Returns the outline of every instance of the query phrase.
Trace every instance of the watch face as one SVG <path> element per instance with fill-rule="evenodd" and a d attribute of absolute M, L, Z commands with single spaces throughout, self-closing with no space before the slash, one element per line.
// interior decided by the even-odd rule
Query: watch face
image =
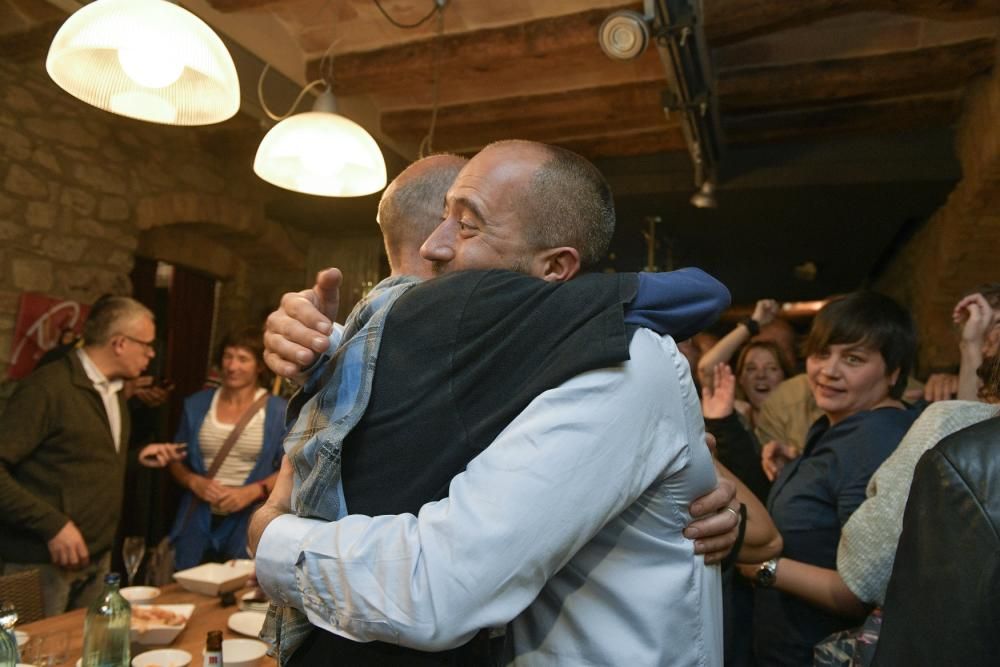
<path fill-rule="evenodd" d="M 759 586 L 766 587 L 772 586 L 776 577 L 776 563 L 773 561 L 769 561 L 762 564 L 756 574 L 756 582 Z"/>

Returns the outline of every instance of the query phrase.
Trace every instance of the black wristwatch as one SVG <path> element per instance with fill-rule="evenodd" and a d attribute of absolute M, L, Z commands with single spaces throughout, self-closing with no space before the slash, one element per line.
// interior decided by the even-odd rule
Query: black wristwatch
<path fill-rule="evenodd" d="M 760 331 L 760 324 L 755 320 L 751 317 L 748 316 L 740 320 L 739 323 L 746 327 L 749 332 L 751 337 L 759 335 Z"/>
<path fill-rule="evenodd" d="M 775 583 L 776 577 L 776 572 L 779 558 L 764 561 L 760 566 L 755 575 L 754 582 L 756 586 L 764 588 L 770 588 Z"/>

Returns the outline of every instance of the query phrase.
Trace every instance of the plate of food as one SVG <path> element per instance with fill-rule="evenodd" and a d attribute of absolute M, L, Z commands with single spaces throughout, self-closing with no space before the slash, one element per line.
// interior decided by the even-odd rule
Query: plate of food
<path fill-rule="evenodd" d="M 171 605 L 136 605 L 132 607 L 130 641 L 143 645 L 163 645 L 171 643 L 182 631 L 195 608 L 194 604 L 177 604 Z"/>

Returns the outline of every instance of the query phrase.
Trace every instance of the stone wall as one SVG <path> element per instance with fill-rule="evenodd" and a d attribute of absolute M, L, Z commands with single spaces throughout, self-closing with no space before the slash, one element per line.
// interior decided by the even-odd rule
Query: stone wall
<path fill-rule="evenodd" d="M 103 293 L 128 294 L 131 290 L 129 275 L 136 253 L 205 271 L 223 280 L 220 320 L 235 326 L 253 321 L 273 296 L 304 282 L 305 255 L 280 226 L 264 217 L 262 185 L 244 159 L 230 163 L 202 147 L 201 138 L 210 129 L 161 126 L 127 119 L 92 108 L 57 88 L 47 77 L 42 61 L 22 63 L 0 59 L 0 378 L 5 376 L 19 297 L 22 291 L 35 291 L 88 303 Z"/>
<path fill-rule="evenodd" d="M 907 244 L 875 286 L 905 303 L 912 309 L 922 341 L 919 367 L 925 372 L 958 363 L 957 337 L 951 319 L 952 308 L 962 295 L 981 283 L 1000 281 L 1000 130 L 1000 55 L 991 75 L 976 82 L 967 95 L 956 138 L 956 152 L 962 165 L 963 177 L 945 203 Z"/>

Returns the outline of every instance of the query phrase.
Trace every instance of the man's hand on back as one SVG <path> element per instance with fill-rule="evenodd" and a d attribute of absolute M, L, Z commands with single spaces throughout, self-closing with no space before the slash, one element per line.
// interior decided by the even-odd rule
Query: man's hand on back
<path fill-rule="evenodd" d="M 311 365 L 329 346 L 329 334 L 339 306 L 339 290 L 343 274 L 337 269 L 332 268 L 318 272 L 315 286 L 308 290 L 284 294 L 278 309 L 270 314 L 267 319 L 264 336 L 265 351 L 264 358 L 269 368 L 279 376 L 300 380 L 303 369 Z"/>
<path fill-rule="evenodd" d="M 47 542 L 53 564 L 68 569 L 78 569 L 89 565 L 89 552 L 82 535 L 79 530 L 72 521 L 68 521 L 57 534 Z"/>
<path fill-rule="evenodd" d="M 718 487 L 708 494 L 694 501 L 690 508 L 691 517 L 698 517 L 683 531 L 686 538 L 695 540 L 695 554 L 704 554 L 706 564 L 718 563 L 728 556 L 737 539 L 739 522 L 739 505 L 735 501 L 736 487 L 729 479 L 720 478 Z"/>

